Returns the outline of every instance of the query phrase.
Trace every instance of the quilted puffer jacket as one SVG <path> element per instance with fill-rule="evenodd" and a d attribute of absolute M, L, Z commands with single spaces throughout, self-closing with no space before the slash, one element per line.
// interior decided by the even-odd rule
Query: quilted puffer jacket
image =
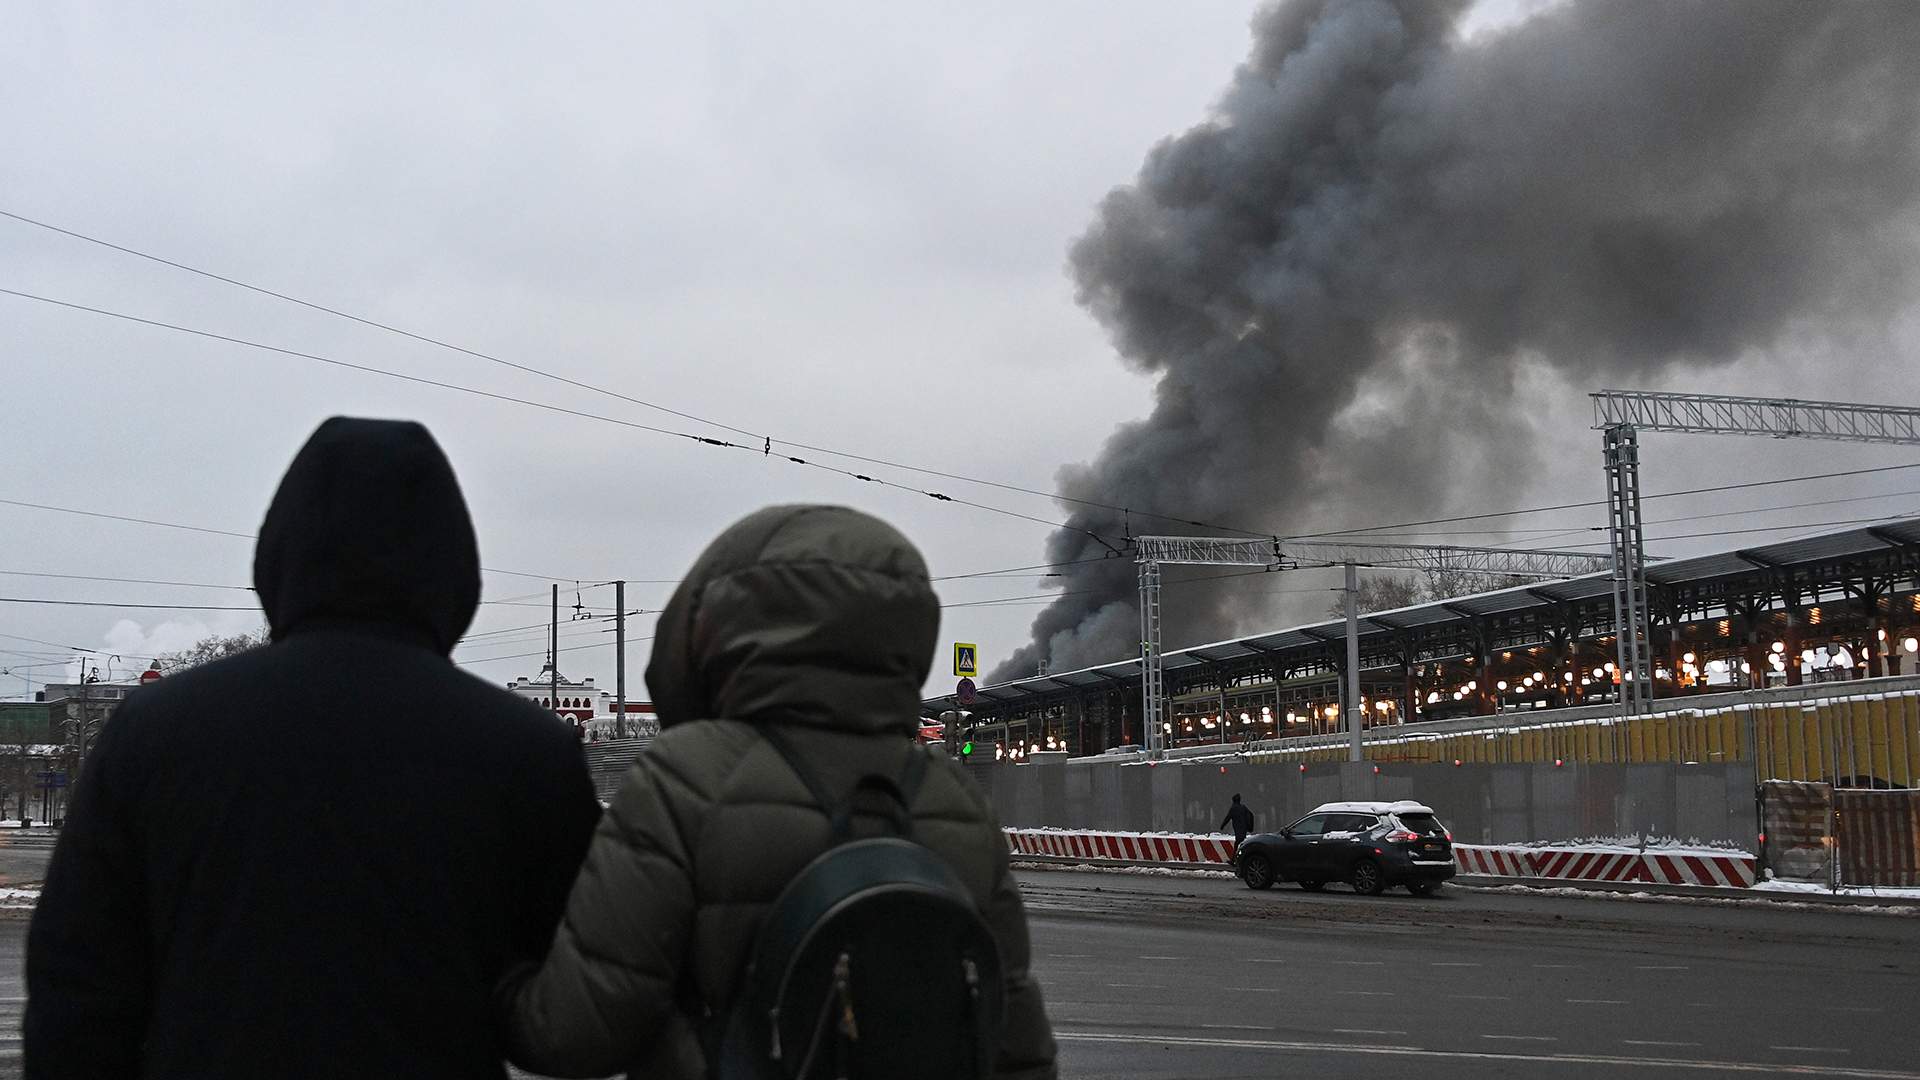
<path fill-rule="evenodd" d="M 916 745 L 918 698 L 932 658 L 939 612 L 922 557 L 895 529 L 865 514 L 838 507 L 790 506 L 756 512 L 723 533 L 698 560 L 663 612 L 646 676 L 664 731 L 631 770 L 601 821 L 544 965 L 509 975 L 501 990 L 512 1061 L 532 1071 L 555 1076 L 699 1076 L 705 1072 L 690 1012 L 727 1009 L 767 907 L 789 881 L 828 845 L 827 815 L 759 729 L 777 724 L 829 790 L 850 790 L 862 774 L 899 775 Z M 1029 976 L 1029 934 L 1003 836 L 985 798 L 952 760 L 935 758 L 911 806 L 917 839 L 943 857 L 973 894 L 997 936 L 1004 966 L 1007 1018 L 994 1069 L 1001 1077 L 1053 1077 L 1055 1049 L 1038 987 Z"/>

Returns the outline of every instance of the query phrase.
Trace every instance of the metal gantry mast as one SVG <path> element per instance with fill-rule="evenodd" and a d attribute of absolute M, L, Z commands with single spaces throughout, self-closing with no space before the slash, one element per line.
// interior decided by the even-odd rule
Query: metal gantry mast
<path fill-rule="evenodd" d="M 1653 687 L 1643 528 L 1639 495 L 1637 431 L 1758 436 L 1920 446 L 1920 407 L 1645 391 L 1603 390 L 1592 394 L 1595 429 L 1603 431 L 1603 452 L 1608 485 L 1610 551 L 1622 712 L 1629 714 L 1651 711 Z"/>
<path fill-rule="evenodd" d="M 1135 537 L 1136 560 L 1139 564 L 1144 745 L 1151 754 L 1164 749 L 1167 722 L 1161 618 L 1161 565 L 1251 566 L 1290 569 L 1305 563 L 1345 566 L 1349 607 L 1346 674 L 1347 719 L 1351 760 L 1358 760 L 1360 726 L 1357 614 L 1351 602 L 1357 589 L 1357 566 L 1362 565 L 1556 579 L 1603 570 L 1611 563 L 1610 556 L 1570 551 L 1434 545 L 1371 544 L 1365 542 L 1160 536 Z"/>

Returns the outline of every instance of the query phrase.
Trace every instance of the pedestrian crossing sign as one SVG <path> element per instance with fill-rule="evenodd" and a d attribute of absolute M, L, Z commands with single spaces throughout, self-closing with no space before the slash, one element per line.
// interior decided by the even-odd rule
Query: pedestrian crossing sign
<path fill-rule="evenodd" d="M 978 676 L 977 645 L 973 643 L 957 643 L 953 644 L 954 672 L 955 677 L 974 677 Z"/>

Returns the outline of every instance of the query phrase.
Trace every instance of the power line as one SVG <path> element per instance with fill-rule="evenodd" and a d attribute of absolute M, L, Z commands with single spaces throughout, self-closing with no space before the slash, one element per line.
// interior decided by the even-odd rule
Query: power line
<path fill-rule="evenodd" d="M 522 364 L 433 337 L 13 212 L 0 208 L 0 216 L 41 229 L 423 343 L 761 441 L 762 447 L 736 447 L 768 453 L 777 445 L 1111 511 L 1250 536 L 1273 535 L 1269 532 L 1207 522 L 944 471 L 771 436 L 578 380 L 538 367 Z M 715 440 L 590 414 L 349 363 L 12 290 L 0 289 L 1 293 L 107 316 L 459 391 L 473 393 L 711 443 Z M 1436 524 L 1606 505 L 1600 500 L 1353 529 L 1288 535 L 1286 540 L 1380 531 L 1417 525 Z M 1644 497 L 1650 499 L 1765 486 L 1920 467 L 1916 464 L 1694 489 Z M 972 506 L 1102 538 L 1095 532 L 969 502 Z M 849 473 L 859 479 L 912 490 L 906 486 Z M 948 499 L 936 493 L 920 492 L 935 498 Z"/>
<path fill-rule="evenodd" d="M 781 439 L 578 380 L 538 367 L 519 363 L 437 338 L 234 278 L 2 209 L 0 215 L 15 221 L 349 321 L 525 373 L 760 441 L 763 453 L 778 445 L 868 463 L 1116 512 L 1254 536 L 1267 535 L 1264 530 L 1249 530 L 1192 520 L 1182 516 L 1167 515 L 1015 485 Z"/>
<path fill-rule="evenodd" d="M 222 590 L 254 591 L 251 586 L 244 586 L 149 579 L 10 570 L 0 570 L 0 576 L 14 576 L 98 582 L 143 584 L 165 586 Z"/>
<path fill-rule="evenodd" d="M 312 361 L 336 367 L 569 416 L 692 441 L 699 444 L 728 449 L 741 450 L 771 458 L 771 439 L 759 447 L 668 429 L 562 406 L 347 361 L 205 330 L 1 287 L 0 294 L 132 323 Z M 912 486 L 784 454 L 782 460 L 802 466 L 840 474 L 857 480 L 922 495 L 934 499 L 1089 536 L 1119 555 L 1107 537 L 1092 530 Z"/>
<path fill-rule="evenodd" d="M 199 533 L 258 541 L 258 534 L 242 533 L 174 522 L 124 516 L 49 504 L 6 499 L 0 498 L 0 504 L 99 519 L 141 524 Z M 484 572 L 551 582 L 579 581 L 579 578 L 536 574 L 482 566 L 480 569 Z M 235 586 L 207 586 L 214 588 L 232 588 Z"/>
<path fill-rule="evenodd" d="M 128 609 L 145 609 L 179 611 L 259 611 L 258 605 L 232 606 L 105 602 L 36 598 L 0 597 L 0 603 Z"/>
<path fill-rule="evenodd" d="M 60 650 L 87 653 L 104 656 L 113 654 L 106 651 L 77 646 L 67 645 L 30 637 L 0 633 L 0 638 L 50 646 Z"/>
<path fill-rule="evenodd" d="M 1279 538 L 1296 540 L 1322 537 L 1339 537 L 1393 529 L 1567 510 L 1607 506 L 1607 500 L 1587 501 L 1410 521 L 1352 529 L 1293 534 Z M 1920 462 L 1757 481 L 1751 481 L 1644 495 L 1642 501 L 1756 488 L 1836 478 L 1853 477 L 1920 468 Z"/>

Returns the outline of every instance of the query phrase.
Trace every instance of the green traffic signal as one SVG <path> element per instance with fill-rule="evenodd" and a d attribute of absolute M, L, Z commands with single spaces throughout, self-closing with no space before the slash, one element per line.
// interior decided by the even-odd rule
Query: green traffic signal
<path fill-rule="evenodd" d="M 963 743 L 961 750 L 962 756 L 970 756 L 974 749 L 973 744 L 970 740 Z"/>

